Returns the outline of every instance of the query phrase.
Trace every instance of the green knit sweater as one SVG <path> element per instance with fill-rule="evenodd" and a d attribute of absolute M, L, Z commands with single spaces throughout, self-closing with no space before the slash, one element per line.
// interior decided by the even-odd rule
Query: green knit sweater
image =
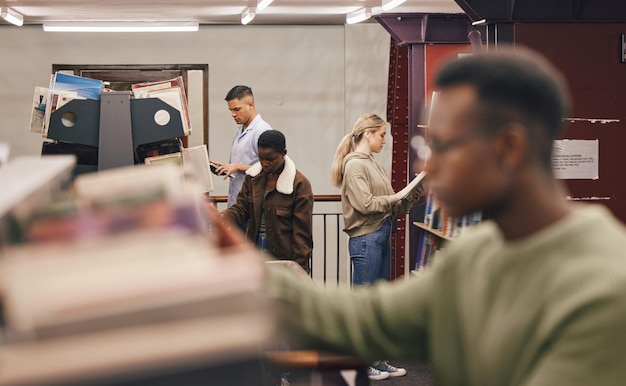
<path fill-rule="evenodd" d="M 422 359 L 432 361 L 436 385 L 464 385 L 487 386 L 522 385 L 529 386 L 626 385 L 626 231 L 602 206 L 583 206 L 565 219 L 521 241 L 510 242 L 504 241 L 495 224 L 486 221 L 447 246 L 427 273 L 400 283 L 384 283 L 368 288 L 325 289 L 320 286 L 308 285 L 279 269 L 271 270 L 269 291 L 289 325 L 304 338 L 309 347 L 355 355 L 369 362 L 380 358 L 397 359 Z"/>

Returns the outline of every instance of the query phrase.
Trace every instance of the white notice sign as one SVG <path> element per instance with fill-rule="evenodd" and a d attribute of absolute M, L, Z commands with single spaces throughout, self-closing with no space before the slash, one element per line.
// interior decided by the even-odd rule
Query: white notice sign
<path fill-rule="evenodd" d="M 598 165 L 599 151 L 599 141 L 597 140 L 558 140 L 554 141 L 553 166 L 555 177 L 559 179 L 599 179 Z"/>

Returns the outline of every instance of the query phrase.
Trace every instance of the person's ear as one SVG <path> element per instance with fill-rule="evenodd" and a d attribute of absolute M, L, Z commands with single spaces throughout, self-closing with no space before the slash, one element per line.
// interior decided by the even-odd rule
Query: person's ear
<path fill-rule="evenodd" d="M 527 158 L 529 146 L 530 145 L 526 127 L 520 123 L 514 122 L 506 125 L 497 135 L 496 153 L 501 170 L 508 173 L 515 171 L 522 167 Z"/>
<path fill-rule="evenodd" d="M 287 155 L 287 150 L 286 148 L 283 152 L 283 156 Z"/>

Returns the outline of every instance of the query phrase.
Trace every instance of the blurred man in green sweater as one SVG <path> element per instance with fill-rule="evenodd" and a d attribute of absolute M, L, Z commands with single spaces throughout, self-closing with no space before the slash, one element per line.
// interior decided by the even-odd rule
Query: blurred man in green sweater
<path fill-rule="evenodd" d="M 367 361 L 382 357 L 393 359 L 418 359 L 432 361 L 435 385 L 526 386 L 623 385 L 626 380 L 626 327 L 626 232 L 603 206 L 575 205 L 565 201 L 566 191 L 554 177 L 551 166 L 553 140 L 558 137 L 569 103 L 561 75 L 546 60 L 527 50 L 515 49 L 477 54 L 448 63 L 436 77 L 439 94 L 426 135 L 432 154 L 426 166 L 429 187 L 450 215 L 459 216 L 481 210 L 488 219 L 446 246 L 427 273 L 402 283 L 381 284 L 365 289 L 344 290 L 306 286 L 280 270 L 271 270 L 267 287 L 289 327 L 310 347 L 358 356 Z"/>

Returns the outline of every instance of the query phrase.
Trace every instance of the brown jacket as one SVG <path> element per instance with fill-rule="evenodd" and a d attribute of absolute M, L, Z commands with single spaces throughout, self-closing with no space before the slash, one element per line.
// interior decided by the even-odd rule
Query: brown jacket
<path fill-rule="evenodd" d="M 265 210 L 265 222 L 268 250 L 274 257 L 283 260 L 294 260 L 308 272 L 313 245 L 312 230 L 312 213 L 314 200 L 310 182 L 304 175 L 297 170 L 294 163 L 289 157 L 285 155 L 285 166 L 278 179 L 276 189 L 265 194 L 267 176 L 258 162 L 248 170 L 241 190 L 234 205 L 221 212 L 225 217 L 238 224 L 244 224 L 247 220 L 246 237 L 256 243 L 261 217 L 261 211 Z"/>

